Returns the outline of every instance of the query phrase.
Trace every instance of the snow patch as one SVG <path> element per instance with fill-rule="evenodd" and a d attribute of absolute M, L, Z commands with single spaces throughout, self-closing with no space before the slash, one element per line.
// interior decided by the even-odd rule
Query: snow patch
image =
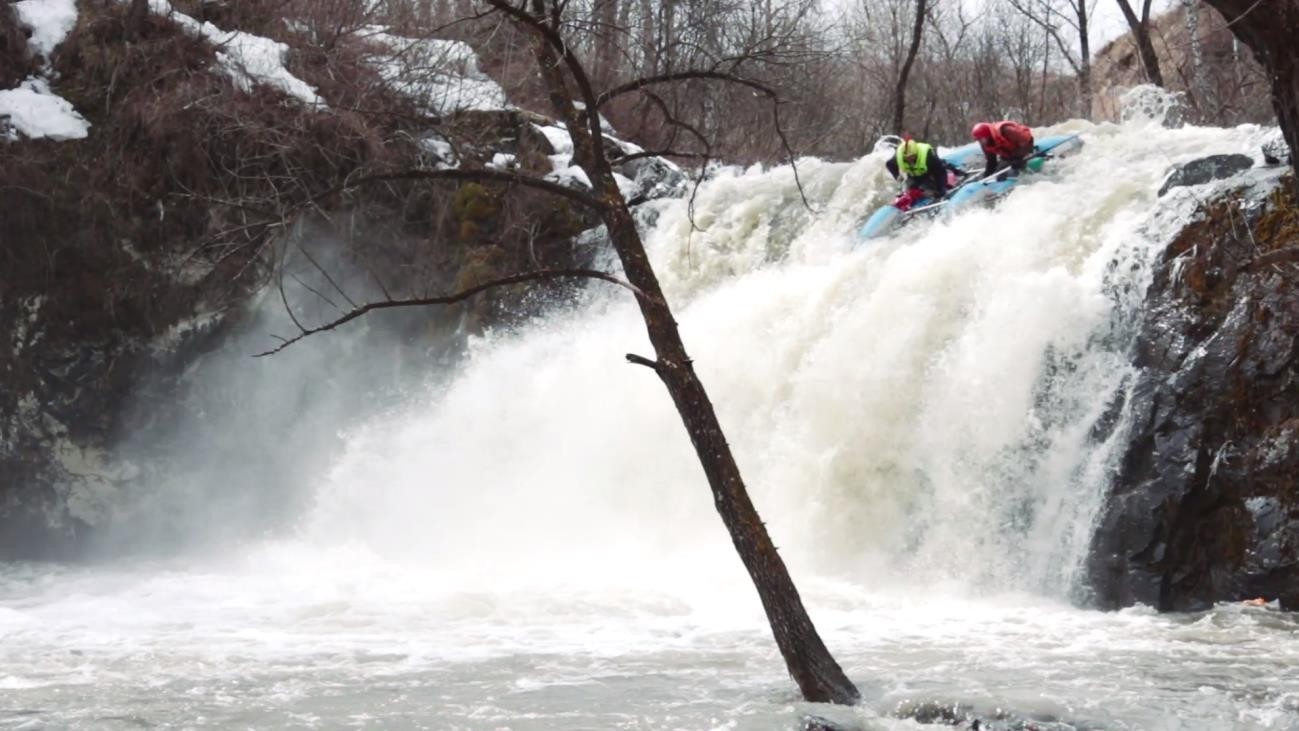
<path fill-rule="evenodd" d="M 367 59 L 378 71 L 391 88 L 414 99 L 426 113 L 441 115 L 463 110 L 495 110 L 509 108 L 504 92 L 498 84 L 479 70 L 477 56 L 469 45 L 459 41 L 439 39 L 413 39 L 389 34 L 385 28 L 375 27 L 366 36 L 381 50 Z"/>
<path fill-rule="evenodd" d="M 241 91 L 250 92 L 255 84 L 270 86 L 313 106 L 323 106 L 324 102 L 313 87 L 290 73 L 285 66 L 285 58 L 289 48 L 286 44 L 263 37 L 239 31 L 224 31 L 209 22 L 200 22 L 185 14 L 176 11 L 167 0 L 151 0 L 151 8 L 155 13 L 166 16 L 192 34 L 206 39 L 218 47 L 217 58 L 223 69 Z"/>
<path fill-rule="evenodd" d="M 588 189 L 593 188 L 585 171 L 578 166 L 572 165 L 565 168 L 555 170 L 551 173 L 546 175 L 544 179 L 569 187 L 583 187 Z"/>
<path fill-rule="evenodd" d="M 73 107 L 69 102 L 51 91 L 47 81 L 33 77 L 26 80 L 17 88 L 0 92 L 0 139 L 12 142 L 22 137 L 33 139 L 44 138 L 54 140 L 82 139 L 88 135 L 90 125 Z"/>
<path fill-rule="evenodd" d="M 574 144 L 570 135 L 566 129 L 560 126 L 550 125 L 540 125 L 534 124 L 533 126 L 544 135 L 557 155 L 568 155 L 570 158 L 574 151 Z"/>
<path fill-rule="evenodd" d="M 613 176 L 621 194 L 624 198 L 630 200 L 635 194 L 639 192 L 640 187 L 634 180 L 614 171 Z"/>
<path fill-rule="evenodd" d="M 498 152 L 494 154 L 492 160 L 485 166 L 492 169 L 508 170 L 517 167 L 516 156 L 512 154 Z"/>
<path fill-rule="evenodd" d="M 15 142 L 21 138 L 58 140 L 81 139 L 87 137 L 90 125 L 73 107 L 69 102 L 51 91 L 47 79 L 39 77 L 29 77 L 16 88 L 0 92 L 0 141 Z M 53 51 L 66 37 L 76 23 L 77 12 L 74 0 L 22 0 L 13 6 L 20 24 L 30 29 L 31 33 L 28 43 L 30 50 L 47 61 Z"/>
<path fill-rule="evenodd" d="M 584 170 L 572 162 L 573 153 L 575 148 L 571 136 L 565 128 L 555 125 L 539 125 L 534 123 L 533 126 L 544 135 L 555 153 L 548 156 L 552 166 L 552 172 L 545 175 L 545 179 L 569 187 L 592 189 L 592 185 Z"/>
<path fill-rule="evenodd" d="M 436 169 L 451 169 L 458 166 L 459 161 L 450 142 L 442 136 L 435 134 L 430 134 L 417 140 L 418 147 L 432 158 L 431 162 Z"/>
<path fill-rule="evenodd" d="M 35 53 L 48 59 L 55 48 L 60 44 L 75 25 L 77 17 L 76 0 L 21 0 L 13 6 L 20 23 L 31 29 L 31 35 L 28 41 L 29 48 Z"/>

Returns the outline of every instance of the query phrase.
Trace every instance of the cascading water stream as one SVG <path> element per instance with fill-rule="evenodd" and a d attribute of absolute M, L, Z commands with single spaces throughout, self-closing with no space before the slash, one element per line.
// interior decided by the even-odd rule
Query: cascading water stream
<path fill-rule="evenodd" d="M 998 205 L 856 246 L 852 224 L 891 195 L 879 155 L 848 163 L 802 162 L 799 172 L 815 215 L 804 208 L 790 168 L 724 172 L 699 190 L 692 227 L 684 201 L 663 202 L 647 242 L 753 495 L 832 651 L 863 690 L 867 702 L 847 717 L 870 728 L 916 728 L 890 715 L 896 706 L 931 700 L 1060 720 L 1059 728 L 1299 728 L 1299 647 L 1271 640 L 1295 629 L 1291 620 L 1228 606 L 1200 616 L 1162 617 L 1141 609 L 1105 615 L 1069 605 L 1123 427 L 1096 428 L 1129 379 L 1128 353 L 1152 255 L 1190 212 L 1174 203 L 1152 215 L 1155 189 L 1170 164 L 1212 152 L 1253 151 L 1260 131 L 1069 124 L 1050 131 L 1084 133 L 1086 148 Z M 785 729 L 799 713 L 757 602 L 729 543 L 672 402 L 650 372 L 621 362 L 623 353 L 648 351 L 640 319 L 624 291 L 613 287 L 539 323 L 479 338 L 457 375 L 381 418 L 353 425 L 323 484 L 291 537 L 233 547 L 213 561 L 100 569 L 0 568 L 0 685 L 53 726 L 110 727 L 133 714 L 154 723 L 312 727 Z"/>
<path fill-rule="evenodd" d="M 1027 590 L 1064 598 L 1086 547 L 1112 444 L 1091 431 L 1126 381 L 1131 314 L 1140 304 L 1154 232 L 1142 232 L 1151 193 L 1171 159 L 1196 153 L 1221 131 L 1165 131 L 1159 140 L 1086 125 L 1087 153 L 1055 163 L 1057 174 L 1020 190 L 1000 206 L 858 246 L 846 238 L 854 220 L 889 191 L 879 158 L 848 165 L 806 161 L 799 170 L 817 216 L 805 211 L 789 168 L 725 176 L 705 187 L 695 202 L 695 232 L 680 201 L 667 204 L 649 240 L 690 349 L 717 406 L 760 509 L 790 559 L 806 570 L 879 584 L 905 580 L 906 587 L 954 582 L 978 591 Z M 327 541 L 345 535 L 382 550 L 413 551 L 435 564 L 505 565 L 535 576 L 531 562 L 564 563 L 628 552 L 648 561 L 679 554 L 692 563 L 702 545 L 726 554 L 725 538 L 675 412 L 655 379 L 620 362 L 622 353 L 647 351 L 638 315 L 623 291 L 594 293 L 590 305 L 518 332 L 486 337 L 442 399 L 362 430 L 339 462 L 306 527 L 306 536 Z M 1129 160 L 1121 179 L 1113 175 L 1116 160 Z"/>

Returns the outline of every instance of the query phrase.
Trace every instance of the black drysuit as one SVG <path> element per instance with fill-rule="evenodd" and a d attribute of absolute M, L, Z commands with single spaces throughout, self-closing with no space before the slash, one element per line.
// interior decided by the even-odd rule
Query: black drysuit
<path fill-rule="evenodd" d="M 948 191 L 948 169 L 946 164 L 939 156 L 935 148 L 930 148 L 926 158 L 926 172 L 920 176 L 907 176 L 907 187 L 919 187 L 931 195 L 938 198 L 945 197 Z M 886 161 L 886 168 L 895 179 L 901 176 L 896 156 Z"/>

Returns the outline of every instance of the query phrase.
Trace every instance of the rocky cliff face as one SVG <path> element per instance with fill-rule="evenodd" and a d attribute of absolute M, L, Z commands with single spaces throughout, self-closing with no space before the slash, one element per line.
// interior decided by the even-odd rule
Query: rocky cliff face
<path fill-rule="evenodd" d="M 1164 610 L 1197 610 L 1218 601 L 1262 597 L 1299 610 L 1299 207 L 1274 181 L 1281 173 L 1275 169 L 1246 172 L 1237 191 L 1206 204 L 1199 216 L 1165 250 L 1157 263 L 1135 359 L 1144 370 L 1130 400 L 1131 438 L 1095 537 L 1090 573 L 1097 601 L 1108 608 L 1143 602 Z M 1221 165 L 1222 177 L 1233 172 L 1232 160 L 1200 162 L 1201 176 L 1188 174 L 1195 183 Z"/>
<path fill-rule="evenodd" d="M 1182 115 L 1165 121 L 1207 123 L 1228 126 L 1247 122 L 1268 123 L 1275 118 L 1271 107 L 1266 74 L 1248 49 L 1238 45 L 1220 12 L 1198 0 L 1193 14 L 1183 2 L 1172 3 L 1169 10 L 1151 19 L 1151 36 L 1167 88 L 1181 95 Z M 1095 54 L 1093 61 L 1094 98 L 1091 118 L 1096 121 L 1117 121 L 1122 117 L 1124 93 L 1145 82 L 1136 47 L 1131 34 L 1127 33 L 1108 43 Z"/>

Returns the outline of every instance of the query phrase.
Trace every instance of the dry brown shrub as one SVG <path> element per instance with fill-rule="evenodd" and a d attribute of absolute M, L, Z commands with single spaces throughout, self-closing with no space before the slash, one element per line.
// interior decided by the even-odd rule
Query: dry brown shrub
<path fill-rule="evenodd" d="M 11 89 L 35 70 L 35 64 L 28 51 L 27 34 L 20 26 L 12 5 L 0 2 L 0 89 Z"/>
<path fill-rule="evenodd" d="M 286 1 L 282 0 L 172 0 L 172 6 L 178 11 L 204 22 L 210 22 L 220 29 L 229 31 L 237 30 L 272 38 L 280 39 L 285 33 Z"/>

